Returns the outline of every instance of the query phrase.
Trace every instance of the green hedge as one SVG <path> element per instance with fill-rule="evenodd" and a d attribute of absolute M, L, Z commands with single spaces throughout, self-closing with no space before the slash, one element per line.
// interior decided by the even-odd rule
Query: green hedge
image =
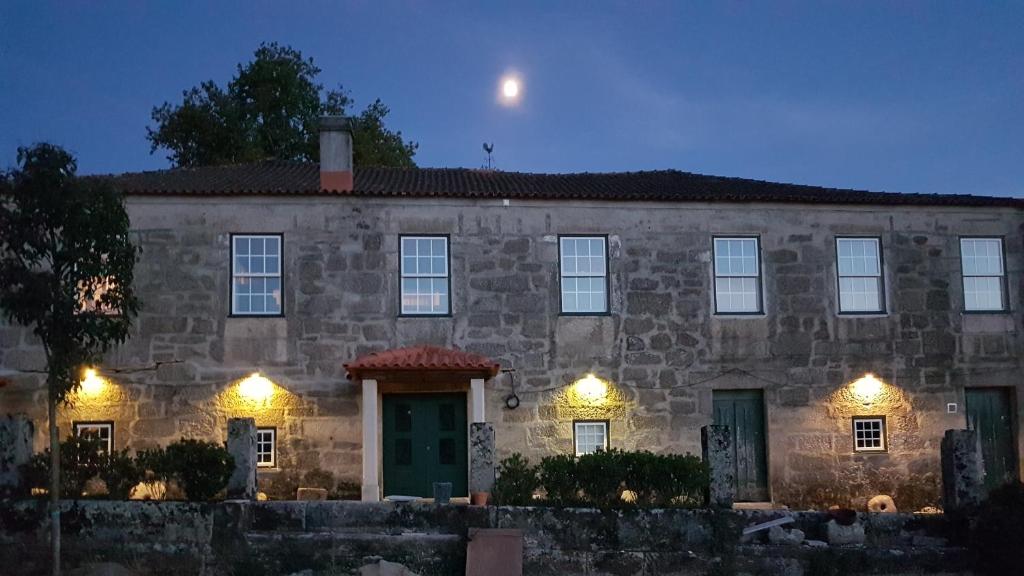
<path fill-rule="evenodd" d="M 97 477 L 103 480 L 108 494 L 89 494 L 90 498 L 127 499 L 132 489 L 141 482 L 177 482 L 190 501 L 209 501 L 225 488 L 234 466 L 233 459 L 224 446 L 216 443 L 183 439 L 164 448 L 141 451 L 133 457 L 126 451 L 103 454 L 96 439 L 74 436 L 61 443 L 61 497 L 71 499 L 83 498 L 87 482 Z M 21 490 L 26 495 L 31 494 L 33 489 L 49 490 L 50 452 L 46 451 L 34 456 L 21 470 Z"/>
<path fill-rule="evenodd" d="M 581 456 L 563 455 L 549 456 L 542 459 L 539 465 L 531 465 L 528 459 L 517 453 L 500 462 L 494 492 L 495 502 L 504 505 L 591 506 L 600 508 L 698 506 L 703 505 L 708 479 L 706 467 L 700 459 L 690 454 L 655 454 L 648 451 L 632 451 L 609 450 Z M 538 488 L 543 490 L 543 498 L 537 499 L 533 497 Z"/>

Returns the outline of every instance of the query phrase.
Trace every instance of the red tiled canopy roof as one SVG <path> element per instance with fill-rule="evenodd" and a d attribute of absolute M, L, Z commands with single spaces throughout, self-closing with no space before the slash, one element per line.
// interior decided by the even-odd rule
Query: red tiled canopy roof
<path fill-rule="evenodd" d="M 490 378 L 495 376 L 499 370 L 499 364 L 481 355 L 453 349 L 422 345 L 413 347 L 388 350 L 369 354 L 344 365 L 350 379 L 358 379 L 368 372 L 414 372 L 418 371 L 441 372 L 454 372 L 466 374 L 476 374 Z"/>

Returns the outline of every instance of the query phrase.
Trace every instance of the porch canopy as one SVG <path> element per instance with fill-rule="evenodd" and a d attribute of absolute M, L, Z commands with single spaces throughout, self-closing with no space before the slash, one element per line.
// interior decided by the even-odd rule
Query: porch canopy
<path fill-rule="evenodd" d="M 350 380 L 359 381 L 362 387 L 362 500 L 378 502 L 381 497 L 382 445 L 381 395 L 397 393 L 437 393 L 468 392 L 469 421 L 473 423 L 485 422 L 485 381 L 497 375 L 500 368 L 498 363 L 481 355 L 459 350 L 425 345 L 371 353 L 343 365 Z"/>

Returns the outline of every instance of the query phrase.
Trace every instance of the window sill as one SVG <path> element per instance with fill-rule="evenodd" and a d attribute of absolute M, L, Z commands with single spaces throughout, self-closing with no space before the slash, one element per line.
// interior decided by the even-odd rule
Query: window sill
<path fill-rule="evenodd" d="M 760 311 L 762 312 L 714 312 L 712 315 L 713 318 L 718 318 L 727 319 L 731 318 L 744 319 L 765 318 L 768 316 L 766 312 Z"/>
<path fill-rule="evenodd" d="M 226 317 L 231 318 L 283 318 L 286 316 L 282 313 L 278 314 L 230 314 Z"/>
<path fill-rule="evenodd" d="M 448 313 L 428 314 L 398 314 L 397 317 L 400 318 L 451 318 L 453 317 L 452 313 Z"/>
<path fill-rule="evenodd" d="M 838 312 L 836 316 L 844 318 L 886 318 L 891 315 L 886 311 L 877 311 L 875 312 Z"/>
<path fill-rule="evenodd" d="M 584 312 L 580 313 L 566 312 L 561 312 L 557 315 L 560 317 L 572 317 L 576 318 L 583 317 L 608 317 L 612 315 L 610 312 Z"/>
<path fill-rule="evenodd" d="M 1012 314 L 1012 310 L 1006 309 L 1000 310 L 961 310 L 961 315 L 976 316 L 984 316 L 988 315 L 993 316 L 1006 316 Z"/>

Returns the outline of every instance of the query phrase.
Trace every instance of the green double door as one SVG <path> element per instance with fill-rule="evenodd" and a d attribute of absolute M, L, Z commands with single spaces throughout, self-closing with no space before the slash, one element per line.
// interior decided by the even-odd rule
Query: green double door
<path fill-rule="evenodd" d="M 404 496 L 433 497 L 433 482 L 452 482 L 452 497 L 467 497 L 468 485 L 468 432 L 466 410 L 467 399 L 464 393 L 451 394 L 387 394 L 383 396 L 382 406 L 383 450 L 383 491 L 385 496 Z"/>
<path fill-rule="evenodd" d="M 769 500 L 764 402 L 762 390 L 714 390 L 713 398 L 714 424 L 728 426 L 730 431 L 736 482 L 735 491 L 737 501 L 762 502 Z"/>
<path fill-rule="evenodd" d="M 976 430 L 979 436 L 986 475 L 985 484 L 987 490 L 991 490 L 1004 484 L 1018 479 L 1019 475 L 1017 453 L 1016 431 L 1014 426 L 1012 392 L 1011 388 L 966 388 L 965 394 L 968 428 Z"/>

